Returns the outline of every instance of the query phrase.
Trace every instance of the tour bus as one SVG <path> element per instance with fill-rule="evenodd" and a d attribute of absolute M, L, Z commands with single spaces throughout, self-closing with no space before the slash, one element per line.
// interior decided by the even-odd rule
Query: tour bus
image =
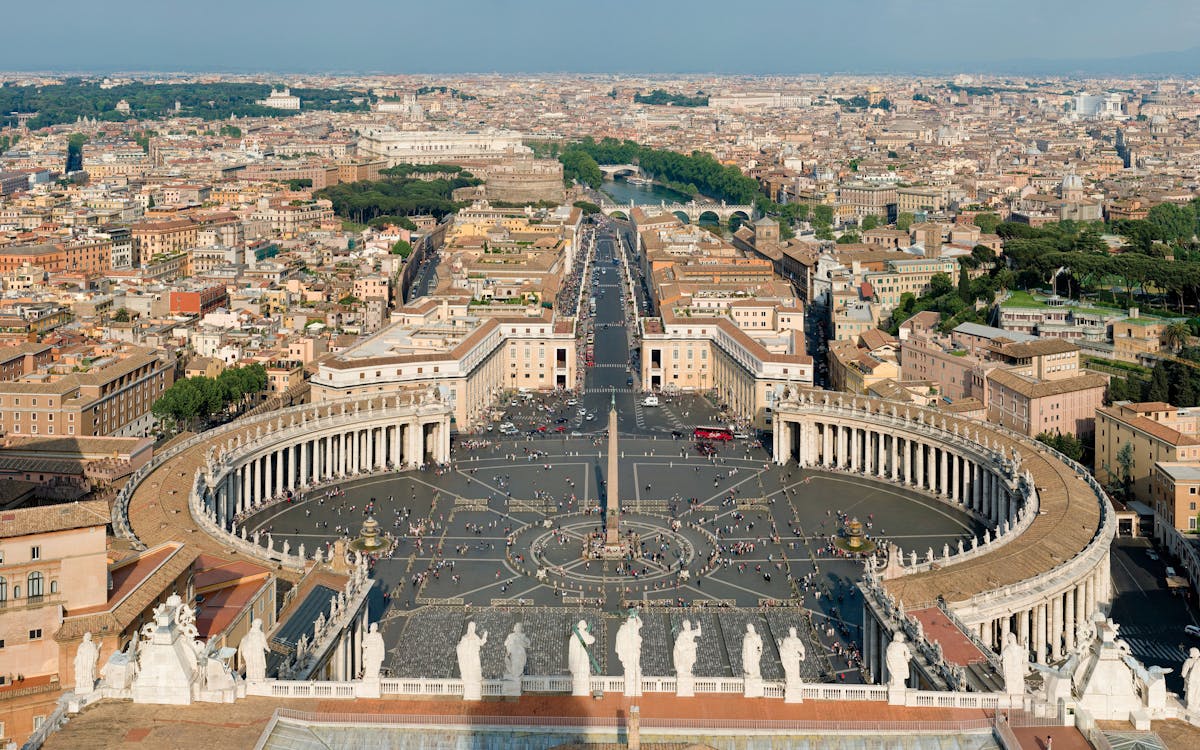
<path fill-rule="evenodd" d="M 596 298 L 594 296 L 590 298 L 590 309 L 592 313 L 595 313 L 597 305 Z"/>
<path fill-rule="evenodd" d="M 693 431 L 693 437 L 697 440 L 708 440 L 731 441 L 735 438 L 732 431 L 726 427 L 716 426 L 698 426 Z"/>

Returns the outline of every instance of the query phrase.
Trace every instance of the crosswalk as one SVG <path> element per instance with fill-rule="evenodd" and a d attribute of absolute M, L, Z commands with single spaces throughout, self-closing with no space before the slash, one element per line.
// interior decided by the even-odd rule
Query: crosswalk
<path fill-rule="evenodd" d="M 628 387 L 618 387 L 614 388 L 606 387 L 591 387 L 585 389 L 585 393 L 606 394 L 613 392 L 618 393 L 634 393 L 635 389 Z"/>
<path fill-rule="evenodd" d="M 1126 637 L 1122 636 L 1124 641 L 1128 644 L 1133 655 L 1139 659 L 1150 659 L 1163 662 L 1180 663 L 1185 662 L 1187 655 L 1180 646 L 1156 641 L 1152 641 L 1137 637 Z"/>

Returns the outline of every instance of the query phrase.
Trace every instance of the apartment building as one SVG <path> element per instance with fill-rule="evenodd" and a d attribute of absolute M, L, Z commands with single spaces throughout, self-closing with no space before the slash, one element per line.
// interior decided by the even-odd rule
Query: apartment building
<path fill-rule="evenodd" d="M 133 225 L 131 229 L 133 244 L 133 253 L 139 266 L 146 266 L 157 256 L 181 254 L 197 244 L 198 223 L 186 218 L 163 221 L 141 222 Z"/>
<path fill-rule="evenodd" d="M 155 423 L 150 410 L 153 403 L 174 381 L 174 359 L 168 355 L 137 347 L 130 347 L 110 355 L 41 367 L 14 380 L 0 382 L 0 427 L 5 435 L 68 436 L 89 436 L 112 435 L 125 437 L 146 435 Z"/>
<path fill-rule="evenodd" d="M 1180 462 L 1160 461 L 1153 464 L 1151 487 L 1154 514 L 1155 536 L 1161 539 L 1168 528 L 1181 532 L 1195 533 L 1200 530 L 1200 462 Z"/>
<path fill-rule="evenodd" d="M 1110 406 L 1099 408 L 1096 413 L 1095 473 L 1100 482 L 1118 484 L 1128 479 L 1133 498 L 1150 505 L 1155 503 L 1155 465 L 1159 463 L 1194 463 L 1200 466 L 1200 408 L 1179 408 L 1163 402 L 1117 402 Z"/>
<path fill-rule="evenodd" d="M 65 680 L 73 678 L 73 674 L 60 674 L 66 661 L 55 639 L 66 613 L 102 606 L 107 602 L 107 565 L 105 528 L 110 519 L 107 501 L 92 501 L 5 511 L 0 524 L 0 716 L 4 716 L 0 742 L 23 742 L 54 709 Z"/>
<path fill-rule="evenodd" d="M 848 183 L 840 187 L 838 193 L 838 204 L 842 215 L 861 220 L 867 216 L 874 216 L 887 223 L 895 221 L 897 210 L 897 188 L 893 185 L 861 183 Z"/>

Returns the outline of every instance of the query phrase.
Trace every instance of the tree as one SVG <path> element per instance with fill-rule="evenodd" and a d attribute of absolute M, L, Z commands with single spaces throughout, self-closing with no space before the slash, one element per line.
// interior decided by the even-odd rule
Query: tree
<path fill-rule="evenodd" d="M 827 225 L 832 225 L 833 219 L 833 207 L 827 204 L 818 204 L 813 207 L 811 214 L 812 214 L 812 222 Z"/>
<path fill-rule="evenodd" d="M 1126 442 L 1117 453 L 1116 458 L 1117 463 L 1120 470 L 1119 478 L 1123 485 L 1126 492 L 1132 483 L 1135 464 L 1134 452 L 1132 442 Z"/>
<path fill-rule="evenodd" d="M 860 242 L 860 236 L 852 232 L 847 232 L 836 239 L 837 244 L 854 244 Z"/>
<path fill-rule="evenodd" d="M 903 212 L 898 215 L 896 223 L 896 228 L 900 231 L 908 231 L 915 220 L 915 214 L 908 212 Z"/>
<path fill-rule="evenodd" d="M 1188 325 L 1185 321 L 1176 321 L 1166 326 L 1163 331 L 1162 336 L 1162 343 L 1174 352 L 1178 352 L 1187 341 L 1190 334 L 1190 329 Z"/>
<path fill-rule="evenodd" d="M 298 191 L 310 188 L 313 186 L 313 182 L 311 178 L 295 178 L 287 181 L 289 189 L 293 191 Z"/>
<path fill-rule="evenodd" d="M 1084 444 L 1074 435 L 1043 432 L 1037 435 L 1037 440 L 1051 447 L 1075 461 L 1079 461 L 1084 455 Z"/>
<path fill-rule="evenodd" d="M 114 314 L 113 319 L 115 322 L 124 323 L 130 322 L 131 318 L 130 312 L 127 308 L 121 307 Z"/>
<path fill-rule="evenodd" d="M 580 208 L 585 216 L 593 215 L 601 212 L 601 207 L 594 203 L 580 200 L 573 203 L 572 205 L 577 208 Z"/>
<path fill-rule="evenodd" d="M 996 229 L 1000 222 L 999 216 L 994 213 L 980 213 L 973 216 L 973 222 L 983 233 L 990 234 L 995 234 Z"/>
<path fill-rule="evenodd" d="M 872 214 L 864 217 L 861 223 L 861 229 L 864 231 L 868 231 L 877 228 L 879 225 L 879 218 Z"/>
<path fill-rule="evenodd" d="M 412 252 L 412 244 L 402 239 L 394 243 L 391 249 L 391 254 L 398 255 L 405 260 Z"/>

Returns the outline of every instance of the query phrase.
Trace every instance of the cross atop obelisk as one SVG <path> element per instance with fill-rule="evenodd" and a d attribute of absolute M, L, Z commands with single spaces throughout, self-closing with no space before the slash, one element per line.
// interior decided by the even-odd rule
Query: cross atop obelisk
<path fill-rule="evenodd" d="M 607 459 L 608 467 L 606 482 L 606 525 L 605 545 L 611 547 L 619 544 L 619 523 L 620 509 L 618 495 L 618 462 L 617 413 L 615 405 L 615 390 L 611 396 L 608 424 L 608 454 Z"/>

